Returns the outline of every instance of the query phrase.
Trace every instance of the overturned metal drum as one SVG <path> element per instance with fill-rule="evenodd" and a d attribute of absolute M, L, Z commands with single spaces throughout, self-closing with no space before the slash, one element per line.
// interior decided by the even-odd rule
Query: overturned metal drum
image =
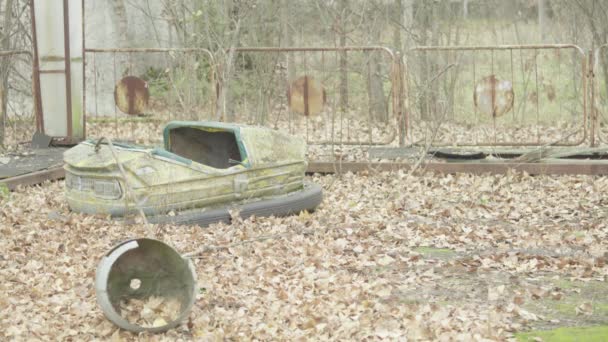
<path fill-rule="evenodd" d="M 96 272 L 95 288 L 98 303 L 107 318 L 121 328 L 134 332 L 161 332 L 176 327 L 188 316 L 196 297 L 196 275 L 192 262 L 188 259 L 184 258 L 171 247 L 160 241 L 152 239 L 143 238 L 125 241 L 116 246 L 101 259 Z"/>

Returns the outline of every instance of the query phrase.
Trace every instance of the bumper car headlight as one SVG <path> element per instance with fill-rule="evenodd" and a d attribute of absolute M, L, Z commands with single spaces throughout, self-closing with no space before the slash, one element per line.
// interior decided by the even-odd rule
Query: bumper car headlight
<path fill-rule="evenodd" d="M 121 194 L 121 189 L 118 180 L 96 180 L 93 182 L 94 186 L 94 192 L 95 196 L 106 199 L 116 199 L 120 198 Z"/>
<path fill-rule="evenodd" d="M 118 180 L 110 179 L 111 180 L 103 179 L 98 179 L 74 175 L 70 173 L 66 173 L 65 183 L 67 188 L 74 190 L 85 192 L 92 192 L 97 197 L 105 199 L 117 199 L 121 197 L 122 193 Z"/>

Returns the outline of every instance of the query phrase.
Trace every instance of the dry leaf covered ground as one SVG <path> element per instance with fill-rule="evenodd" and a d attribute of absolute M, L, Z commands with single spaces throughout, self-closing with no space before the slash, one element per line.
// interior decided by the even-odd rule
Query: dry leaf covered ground
<path fill-rule="evenodd" d="M 63 181 L 20 190 L 0 202 L 0 336 L 6 340 L 175 340 L 315 339 L 320 340 L 402 339 L 483 341 L 511 339 L 513 332 L 534 328 L 608 323 L 608 291 L 606 284 L 608 178 L 583 176 L 569 177 L 532 177 L 516 173 L 504 176 L 440 175 L 411 176 L 405 173 L 372 174 L 310 177 L 324 186 L 325 200 L 317 212 L 284 218 L 255 218 L 227 225 L 217 224 L 209 227 L 153 226 L 153 233 L 142 224 L 127 225 L 105 218 L 71 213 L 63 198 Z M 188 323 L 159 336 L 137 335 L 121 331 L 106 320 L 96 304 L 93 279 L 98 260 L 113 245 L 127 238 L 151 235 L 186 253 L 208 246 L 231 247 L 210 249 L 195 259 L 199 294 Z"/>

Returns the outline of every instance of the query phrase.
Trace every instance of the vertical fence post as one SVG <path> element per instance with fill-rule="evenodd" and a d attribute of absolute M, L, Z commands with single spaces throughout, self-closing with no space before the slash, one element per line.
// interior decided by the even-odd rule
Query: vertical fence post
<path fill-rule="evenodd" d="M 590 109 L 589 113 L 590 119 L 590 146 L 595 148 L 595 139 L 597 124 L 597 110 L 595 100 L 595 77 L 593 49 L 590 49 L 588 55 L 588 70 L 586 80 L 590 94 Z"/>
<path fill-rule="evenodd" d="M 393 112 L 397 122 L 399 139 L 399 146 L 405 146 L 405 139 L 407 132 L 407 124 L 406 115 L 404 109 L 404 99 L 405 95 L 404 88 L 404 66 L 400 53 L 396 51 L 393 61 L 392 75 L 393 89 Z"/>

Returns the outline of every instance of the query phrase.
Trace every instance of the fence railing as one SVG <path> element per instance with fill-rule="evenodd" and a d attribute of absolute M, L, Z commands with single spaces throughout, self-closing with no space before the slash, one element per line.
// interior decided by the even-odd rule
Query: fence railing
<path fill-rule="evenodd" d="M 87 114 L 88 135 L 105 136 L 145 143 L 156 143 L 161 137 L 160 131 L 164 122 L 172 120 L 214 120 L 217 93 L 215 73 L 216 65 L 213 54 L 208 50 L 200 48 L 85 48 L 85 55 L 85 106 Z M 134 102 L 141 101 L 137 106 L 139 111 L 134 113 L 119 104 L 122 95 L 131 107 Z"/>
<path fill-rule="evenodd" d="M 161 48 L 85 48 L 85 107 L 88 136 L 107 136 L 146 143 L 156 143 L 161 138 L 160 129 L 168 120 L 225 120 L 265 125 L 304 137 L 310 145 L 331 146 L 334 157 L 336 147 L 397 146 L 427 143 L 434 145 L 469 146 L 536 146 L 543 145 L 570 146 L 608 144 L 608 44 L 586 54 L 579 46 L 567 44 L 539 45 L 459 46 L 421 46 L 412 48 L 404 58 L 385 47 L 377 46 L 279 48 L 273 47 L 236 48 L 233 52 L 233 70 L 227 75 L 222 74 L 227 68 L 207 49 Z M 6 109 L 1 124 L 4 146 L 14 146 L 28 142 L 37 126 L 32 101 L 24 98 L 35 96 L 36 87 L 28 86 L 26 90 L 8 88 Z M 138 76 L 146 85 L 149 96 L 142 116 L 124 114 L 117 104 L 117 86 L 126 76 Z M 9 78 L 18 77 L 20 82 L 31 82 L 31 57 L 30 51 L 0 51 L 0 65 L 11 65 Z"/>
<path fill-rule="evenodd" d="M 591 109 L 592 122 L 592 131 L 597 137 L 598 142 L 608 144 L 608 45 L 604 45 L 597 48 L 591 56 L 590 54 L 592 68 L 590 74 L 593 79 L 590 87 L 592 110 Z M 594 138 L 591 143 L 593 146 L 597 144 Z"/>
<path fill-rule="evenodd" d="M 231 82 L 229 99 L 235 101 L 232 111 L 243 114 L 232 119 L 276 127 L 305 138 L 309 144 L 324 145 L 386 145 L 392 143 L 404 130 L 397 125 L 404 114 L 401 100 L 404 96 L 398 75 L 402 72 L 401 59 L 396 57 L 389 48 L 376 46 L 349 46 L 345 47 L 304 47 L 290 48 L 260 47 L 235 49 L 235 77 Z"/>
<path fill-rule="evenodd" d="M 433 145 L 472 146 L 530 146 L 550 144 L 554 145 L 573 146 L 585 143 L 588 139 L 587 106 L 587 62 L 585 52 L 577 45 L 561 44 L 545 45 L 453 46 L 422 46 L 411 49 L 408 55 L 410 116 L 410 139 L 415 144 L 433 139 Z"/>

